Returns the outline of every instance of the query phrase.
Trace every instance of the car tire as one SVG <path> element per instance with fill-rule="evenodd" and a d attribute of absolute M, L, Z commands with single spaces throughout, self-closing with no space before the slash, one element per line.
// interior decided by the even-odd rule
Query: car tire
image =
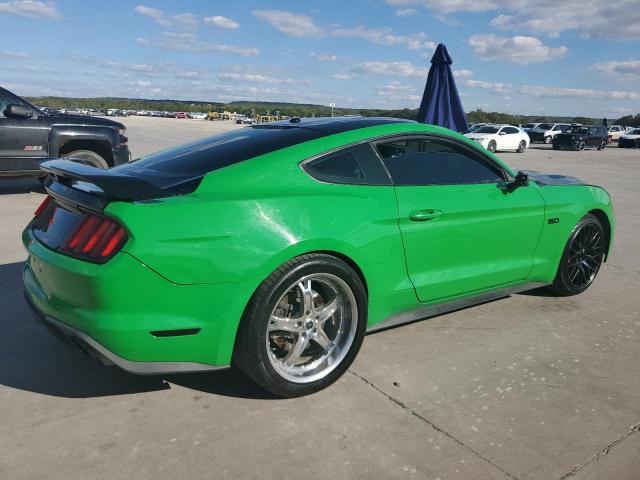
<path fill-rule="evenodd" d="M 492 140 L 488 143 L 487 148 L 487 150 L 493 153 L 496 152 L 497 148 L 497 145 L 495 141 L 493 140 Z"/>
<path fill-rule="evenodd" d="M 601 222 L 593 214 L 586 214 L 573 229 L 565 246 L 555 278 L 551 288 L 556 294 L 563 296 L 575 295 L 584 292 L 593 282 L 605 257 L 605 235 Z"/>
<path fill-rule="evenodd" d="M 602 142 L 598 148 L 598 150 L 604 150 L 606 148 L 607 144 L 606 142 Z"/>
<path fill-rule="evenodd" d="M 340 377 L 352 363 L 360 348 L 364 338 L 367 322 L 367 294 L 360 277 L 349 264 L 329 254 L 306 254 L 294 258 L 277 269 L 259 285 L 246 308 L 237 333 L 233 357 L 233 363 L 265 390 L 279 397 L 291 398 L 311 394 L 328 386 Z"/>
<path fill-rule="evenodd" d="M 517 149 L 516 150 L 517 153 L 524 153 L 526 149 L 527 145 L 526 146 L 526 141 L 522 140 L 519 144 Z"/>
<path fill-rule="evenodd" d="M 63 154 L 63 158 L 71 160 L 80 163 L 98 168 L 104 169 L 108 169 L 109 167 L 107 163 L 103 157 L 96 153 L 92 151 L 88 150 L 77 150 L 64 155 Z"/>
<path fill-rule="evenodd" d="M 585 143 L 583 140 L 576 145 L 576 151 L 583 151 L 585 148 Z"/>
<path fill-rule="evenodd" d="M 550 136 L 545 136 L 544 139 L 544 143 L 546 144 L 550 144 L 552 140 Z"/>

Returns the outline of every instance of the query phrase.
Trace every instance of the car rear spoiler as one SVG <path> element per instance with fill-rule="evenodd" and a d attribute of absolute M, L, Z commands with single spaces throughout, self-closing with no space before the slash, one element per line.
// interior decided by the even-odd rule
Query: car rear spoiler
<path fill-rule="evenodd" d="M 102 211 L 107 204 L 113 200 L 128 201 L 153 199 L 167 196 L 167 192 L 144 179 L 115 171 L 102 169 L 67 160 L 55 159 L 41 163 L 40 168 L 49 175 L 44 182 L 44 186 L 49 194 L 61 202 L 73 207 L 83 207 L 95 211 Z"/>

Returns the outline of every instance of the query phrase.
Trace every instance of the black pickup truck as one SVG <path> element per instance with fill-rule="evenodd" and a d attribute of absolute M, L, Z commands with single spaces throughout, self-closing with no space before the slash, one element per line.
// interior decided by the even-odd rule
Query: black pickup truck
<path fill-rule="evenodd" d="M 5 89 L 0 87 L 0 177 L 42 175 L 39 164 L 46 159 L 63 157 L 100 168 L 108 168 L 131 161 L 123 124 L 110 120 L 101 118 L 69 115 L 51 115 L 43 112 L 28 102 Z"/>

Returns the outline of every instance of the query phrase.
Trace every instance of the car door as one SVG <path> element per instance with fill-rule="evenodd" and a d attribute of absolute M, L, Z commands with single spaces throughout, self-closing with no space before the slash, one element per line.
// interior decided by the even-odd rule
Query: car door
<path fill-rule="evenodd" d="M 431 302 L 525 281 L 532 267 L 534 251 L 542 228 L 544 216 L 544 202 L 534 185 L 509 190 L 505 188 L 506 173 L 488 157 L 461 142 L 434 137 L 422 136 L 395 139 L 376 143 L 376 147 L 394 182 L 399 212 L 399 226 L 403 242 L 408 273 L 420 302 Z"/>
<path fill-rule="evenodd" d="M 512 127 L 504 127 L 502 130 L 505 134 L 501 137 L 505 139 L 506 146 L 503 148 L 512 149 L 517 149 L 519 143 L 521 139 L 519 129 Z"/>
<path fill-rule="evenodd" d="M 0 89 L 0 158 L 42 158 L 47 156 L 49 127 L 46 117 L 28 104 L 5 90 Z M 31 113 L 30 118 L 9 116 L 6 108 L 10 105 L 20 105 L 29 109 Z"/>

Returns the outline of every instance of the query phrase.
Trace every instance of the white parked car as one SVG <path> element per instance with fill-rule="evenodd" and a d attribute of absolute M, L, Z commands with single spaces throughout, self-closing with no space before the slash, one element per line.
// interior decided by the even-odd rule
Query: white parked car
<path fill-rule="evenodd" d="M 500 150 L 514 150 L 520 153 L 524 152 L 528 147 L 530 143 L 529 136 L 521 129 L 517 127 L 509 125 L 486 125 L 473 132 L 465 134 L 465 136 L 477 142 L 489 151 L 494 152 Z"/>
<path fill-rule="evenodd" d="M 620 136 L 624 134 L 626 130 L 625 127 L 617 125 L 613 125 L 608 128 L 608 132 L 609 142 L 615 141 L 619 141 Z"/>
<path fill-rule="evenodd" d="M 207 114 L 199 112 L 194 112 L 196 113 L 190 113 L 189 116 L 190 118 L 195 119 L 202 120 L 207 119 Z"/>
<path fill-rule="evenodd" d="M 618 142 L 618 146 L 621 148 L 640 148 L 640 128 L 633 128 L 625 133 L 619 137 Z"/>
<path fill-rule="evenodd" d="M 564 132 L 572 126 L 566 123 L 541 123 L 536 128 L 530 129 L 527 132 L 530 138 L 530 141 L 534 143 L 539 142 L 549 144 L 551 144 L 554 136 Z"/>

